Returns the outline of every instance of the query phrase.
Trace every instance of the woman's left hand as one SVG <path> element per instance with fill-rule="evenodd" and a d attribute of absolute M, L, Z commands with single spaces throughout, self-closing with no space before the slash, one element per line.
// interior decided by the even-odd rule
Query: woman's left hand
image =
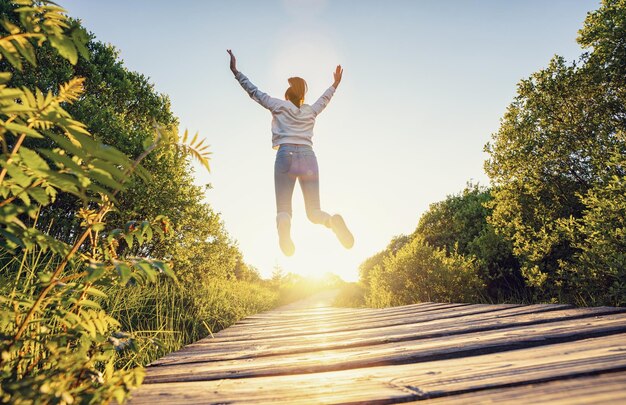
<path fill-rule="evenodd" d="M 230 49 L 227 49 L 227 52 L 230 56 L 230 70 L 236 75 L 238 72 L 236 66 L 236 59 L 233 53 Z"/>
<path fill-rule="evenodd" d="M 342 65 L 337 65 L 336 69 L 334 73 L 334 80 L 333 87 L 337 88 L 340 83 L 342 79 L 343 69 L 341 66 Z"/>

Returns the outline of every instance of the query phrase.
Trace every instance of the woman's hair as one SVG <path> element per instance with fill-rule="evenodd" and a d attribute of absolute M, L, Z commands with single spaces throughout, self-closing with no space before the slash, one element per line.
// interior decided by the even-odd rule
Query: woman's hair
<path fill-rule="evenodd" d="M 285 93 L 285 99 L 289 100 L 298 107 L 300 107 L 303 101 L 308 88 L 305 80 L 299 77 L 292 77 L 288 79 L 290 86 Z"/>

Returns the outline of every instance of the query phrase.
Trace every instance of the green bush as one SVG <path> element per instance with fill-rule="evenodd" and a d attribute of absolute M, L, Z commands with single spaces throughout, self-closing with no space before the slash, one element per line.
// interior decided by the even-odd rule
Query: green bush
<path fill-rule="evenodd" d="M 445 250 L 434 248 L 424 241 L 423 237 L 417 235 L 411 242 L 403 246 L 396 254 L 385 257 L 381 265 L 377 265 L 370 273 L 369 291 L 366 298 L 368 306 L 381 307 L 403 305 L 425 301 L 444 302 L 471 302 L 479 300 L 483 291 L 484 285 L 478 274 L 478 267 L 474 260 L 468 259 L 457 253 L 447 254 Z"/>
<path fill-rule="evenodd" d="M 502 236 L 497 234 L 491 224 L 487 220 L 493 211 L 487 206 L 492 199 L 491 190 L 477 185 L 469 184 L 461 193 L 448 196 L 445 200 L 430 205 L 429 210 L 422 215 L 413 236 L 421 235 L 427 243 L 434 247 L 443 249 L 450 254 L 454 252 L 475 260 L 478 267 L 478 272 L 486 287 L 485 295 L 492 301 L 500 302 L 505 301 L 519 301 L 522 296 L 528 295 L 523 278 L 520 271 L 520 264 L 514 255 L 511 243 Z"/>

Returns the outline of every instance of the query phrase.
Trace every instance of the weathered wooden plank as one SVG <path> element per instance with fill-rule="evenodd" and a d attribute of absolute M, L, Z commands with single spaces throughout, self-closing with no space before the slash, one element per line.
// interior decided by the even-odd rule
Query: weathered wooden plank
<path fill-rule="evenodd" d="M 401 325 L 412 324 L 436 320 L 444 320 L 457 318 L 470 314 L 483 314 L 506 310 L 511 310 L 510 315 L 515 314 L 515 309 L 519 308 L 520 313 L 554 311 L 563 308 L 569 308 L 569 306 L 538 305 L 514 307 L 502 306 L 469 305 L 462 308 L 452 308 L 431 313 L 411 316 L 394 316 L 371 321 L 363 320 L 356 318 L 350 322 L 338 323 L 323 323 L 323 326 L 317 325 L 306 327 L 300 326 L 296 321 L 291 327 L 287 327 L 269 330 L 252 327 L 241 329 L 235 333 L 216 334 L 211 338 L 207 338 L 195 344 L 216 343 L 255 340 L 262 338 L 272 338 L 303 337 L 328 333 L 344 332 L 353 332 L 365 329 L 379 329 Z"/>
<path fill-rule="evenodd" d="M 170 405 L 211 404 L 217 405 L 232 404 L 275 404 L 279 403 L 294 405 L 325 404 L 368 404 L 401 402 L 413 397 L 411 391 L 387 383 L 375 381 L 365 381 L 361 384 L 356 384 L 352 381 L 343 381 L 339 383 L 333 380 L 331 376 L 307 383 L 294 380 L 286 381 L 264 381 L 263 383 L 272 384 L 265 387 L 260 387 L 254 383 L 249 389 L 241 379 L 235 388 L 225 379 L 226 390 L 222 390 L 218 384 L 207 385 L 203 382 L 183 383 L 169 383 L 145 386 L 141 387 L 132 397 L 129 403 L 133 405 L 163 403 Z M 384 398 L 384 402 L 378 402 L 373 398 Z"/>
<path fill-rule="evenodd" d="M 626 331 L 626 314 L 616 314 L 578 320 L 567 320 L 538 325 L 523 326 L 458 335 L 383 344 L 372 346 L 360 347 L 248 359 L 174 365 L 164 365 L 151 368 L 146 380 L 152 382 L 206 380 L 288 374 L 293 373 L 310 373 L 364 367 L 370 367 L 383 364 L 396 364 L 454 357 L 463 357 L 491 351 L 504 351 L 516 348 L 533 346 L 566 340 L 577 340 L 587 337 Z"/>
<path fill-rule="evenodd" d="M 501 402 L 536 400 L 537 386 L 544 390 L 546 398 L 567 398 L 567 389 L 550 388 L 572 378 L 585 382 L 589 375 L 626 370 L 626 313 L 614 314 L 615 308 L 566 309 L 562 306 L 495 306 L 424 303 L 403 307 L 379 309 L 341 309 L 328 306 L 332 294 L 327 294 L 324 301 L 316 298 L 252 316 L 217 334 L 215 339 L 204 339 L 158 361 L 159 366 L 149 367 L 145 385 L 140 389 L 132 403 L 277 403 L 300 404 L 322 403 L 381 404 L 421 400 L 438 403 L 452 403 L 478 403 L 500 398 Z M 604 401 L 624 399 L 614 393 L 624 380 L 604 380 L 606 388 L 586 397 Z M 591 390 L 601 385 L 596 379 L 597 384 L 588 383 Z"/>
<path fill-rule="evenodd" d="M 317 322 L 312 324 L 307 324 L 295 322 L 288 326 L 277 327 L 269 326 L 241 327 L 237 329 L 232 327 L 222 331 L 214 336 L 221 339 L 240 340 L 256 339 L 260 336 L 271 336 L 278 337 L 297 336 L 344 331 L 355 331 L 363 329 L 380 328 L 398 325 L 421 322 L 437 319 L 449 319 L 472 313 L 484 313 L 504 310 L 512 307 L 507 305 L 468 305 L 461 307 L 443 308 L 413 315 L 401 314 L 395 314 L 388 316 L 383 316 L 376 319 L 360 319 L 355 317 L 350 320 L 336 323 Z M 549 310 L 555 308 L 543 306 Z"/>
<path fill-rule="evenodd" d="M 244 320 L 282 320 L 290 318 L 296 318 L 327 313 L 330 314 L 337 314 L 352 315 L 356 313 L 378 313 L 382 311 L 388 311 L 421 310 L 452 305 L 466 305 L 468 304 L 450 303 L 443 303 L 423 302 L 421 303 L 395 307 L 381 308 L 351 308 L 329 307 L 294 309 L 277 309 L 259 313 L 244 318 Z"/>
<path fill-rule="evenodd" d="M 432 405 L 439 404 L 451 405 L 480 404 L 486 403 L 493 404 L 530 404 L 539 405 L 543 404 L 562 405 L 607 405 L 626 404 L 626 372 L 615 372 L 598 375 L 574 378 L 520 386 L 482 390 L 460 395 L 448 396 L 431 400 L 410 402 L 414 404 Z"/>
<path fill-rule="evenodd" d="M 453 314 L 458 310 L 462 310 L 468 307 L 479 308 L 483 311 L 497 310 L 505 307 L 491 308 L 487 305 L 454 305 L 453 304 L 430 309 L 426 311 L 419 310 L 414 313 L 408 310 L 398 313 L 388 313 L 378 312 L 370 314 L 353 314 L 352 316 L 335 318 L 331 317 L 310 318 L 306 317 L 300 318 L 295 318 L 288 322 L 263 322 L 252 324 L 236 324 L 226 329 L 219 332 L 216 336 L 222 338 L 237 338 L 246 336 L 252 329 L 256 333 L 266 333 L 269 335 L 276 333 L 301 333 L 314 328 L 317 330 L 324 328 L 336 327 L 350 328 L 354 324 L 358 323 L 379 322 L 389 322 L 397 319 L 406 318 L 410 316 L 425 318 L 432 315 Z"/>
<path fill-rule="evenodd" d="M 254 319 L 265 320 L 282 319 L 292 317 L 297 317 L 314 315 L 318 313 L 327 313 L 346 314 L 363 313 L 394 312 L 400 312 L 406 310 L 426 310 L 433 308 L 455 305 L 469 305 L 466 303 L 445 303 L 424 302 L 420 303 L 401 306 L 380 308 L 352 308 L 330 307 L 314 308 L 292 309 L 277 309 L 251 315 L 244 319 Z"/>
<path fill-rule="evenodd" d="M 145 384 L 135 394 L 131 404 L 146 404 L 164 400 L 171 404 L 184 403 L 252 403 L 256 404 L 277 403 L 302 404 L 325 403 L 356 403 L 381 404 L 440 397 L 451 399 L 458 395 L 476 391 L 543 382 L 626 369 L 626 333 L 578 341 L 461 358 L 400 365 L 371 367 L 321 373 L 203 381 Z"/>
<path fill-rule="evenodd" d="M 344 323 L 356 320 L 370 320 L 385 319 L 410 315 L 424 315 L 445 310 L 450 310 L 470 306 L 469 304 L 444 304 L 425 308 L 412 307 L 393 310 L 380 309 L 375 311 L 362 311 L 347 313 L 320 313 L 275 319 L 258 320 L 250 321 L 246 318 L 228 329 L 229 332 L 238 332 L 242 328 L 261 326 L 268 329 L 279 329 L 291 326 L 296 322 L 303 327 L 310 325 L 318 325 L 324 322 L 333 322 Z M 487 308 L 491 307 L 506 308 L 520 306 L 511 304 L 495 305 L 486 305 L 476 304 L 472 307 L 483 307 Z"/>
<path fill-rule="evenodd" d="M 301 336 L 270 335 L 256 333 L 254 329 L 250 329 L 250 335 L 241 340 L 235 338 L 207 337 L 185 347 L 191 349 L 199 348 L 209 345 L 224 347 L 234 347 L 249 344 L 268 344 L 273 342 L 282 343 L 294 340 L 301 341 L 315 341 L 321 339 L 330 340 L 336 338 L 375 331 L 378 336 L 382 331 L 411 330 L 426 325 L 439 325 L 447 323 L 457 324 L 461 322 L 477 320 L 484 320 L 494 318 L 502 318 L 505 323 L 505 318 L 534 313 L 541 314 L 548 312 L 553 313 L 554 318 L 557 319 L 565 314 L 573 314 L 579 313 L 580 317 L 619 312 L 626 312 L 625 308 L 603 307 L 571 309 L 566 313 L 560 311 L 564 307 L 539 305 L 528 305 L 501 309 L 497 311 L 484 311 L 484 307 L 471 307 L 455 311 L 453 317 L 440 316 L 420 317 L 408 317 L 407 322 L 396 324 L 382 325 L 378 323 L 364 322 L 357 324 L 357 328 L 346 331 L 333 331 L 321 333 L 313 329 L 309 334 Z"/>
<path fill-rule="evenodd" d="M 387 313 L 379 312 L 372 314 L 354 314 L 348 317 L 344 317 L 296 318 L 288 322 L 272 323 L 274 322 L 264 322 L 252 324 L 237 324 L 226 329 L 215 335 L 216 337 L 233 339 L 238 338 L 244 338 L 252 332 L 257 333 L 263 333 L 269 336 L 280 334 L 308 334 L 312 330 L 319 330 L 333 328 L 351 329 L 354 325 L 363 324 L 367 325 L 376 323 L 379 324 L 391 323 L 395 320 L 400 319 L 415 318 L 426 319 L 431 316 L 451 316 L 457 312 L 469 307 L 474 311 L 480 308 L 480 311 L 486 312 L 508 308 L 504 306 L 493 307 L 486 305 L 450 305 L 430 309 L 426 311 L 421 310 L 414 313 L 409 310 L 399 313 Z"/>
<path fill-rule="evenodd" d="M 571 309 L 538 313 L 527 307 L 523 307 L 494 312 L 469 315 L 451 319 L 443 319 L 417 324 L 409 324 L 386 328 L 382 335 L 380 329 L 374 329 L 326 334 L 271 339 L 271 338 L 240 342 L 223 342 L 219 344 L 201 344 L 189 345 L 185 349 L 156 360 L 152 365 L 159 365 L 239 359 L 266 356 L 290 354 L 373 345 L 475 332 L 551 322 L 615 313 L 622 310 L 616 308 L 606 307 Z M 515 312 L 516 316 L 510 314 Z"/>

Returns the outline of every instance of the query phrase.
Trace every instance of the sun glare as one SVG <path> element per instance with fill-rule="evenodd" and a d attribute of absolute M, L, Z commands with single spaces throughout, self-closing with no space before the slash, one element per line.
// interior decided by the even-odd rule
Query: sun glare
<path fill-rule="evenodd" d="M 332 231 L 322 226 L 313 224 L 307 219 L 300 201 L 301 197 L 296 189 L 294 193 L 294 214 L 292 224 L 292 237 L 296 247 L 296 252 L 294 256 L 286 257 L 281 254 L 277 254 L 277 264 L 286 272 L 292 272 L 306 277 L 323 278 L 326 273 L 333 273 L 345 279 L 350 279 L 350 273 L 354 273 L 352 268 L 345 268 L 345 259 L 354 253 L 343 248 Z"/>
<path fill-rule="evenodd" d="M 342 63 L 337 52 L 329 39 L 310 34 L 302 33 L 296 36 L 284 39 L 278 48 L 272 64 L 272 81 L 286 86 L 288 76 L 298 76 L 304 78 L 307 82 L 310 90 L 321 92 L 331 85 L 333 78 L 332 73 L 337 65 Z M 310 94 L 309 97 L 318 97 L 321 93 L 317 95 Z"/>

